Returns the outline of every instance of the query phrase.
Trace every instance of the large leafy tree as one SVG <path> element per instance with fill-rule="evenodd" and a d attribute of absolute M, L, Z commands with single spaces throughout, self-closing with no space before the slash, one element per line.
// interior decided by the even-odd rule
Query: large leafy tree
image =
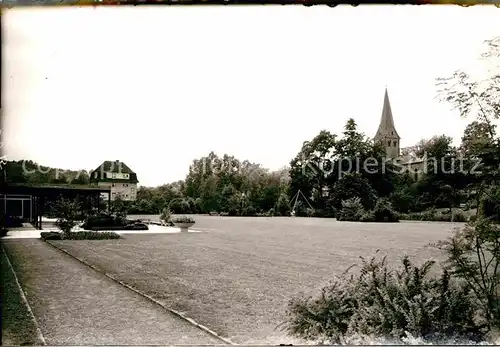
<path fill-rule="evenodd" d="M 334 151 L 335 151 L 336 135 L 332 134 L 329 131 L 323 130 L 310 141 L 305 141 L 300 151 L 290 163 L 290 195 L 293 197 L 300 191 L 306 198 L 313 202 L 315 208 L 321 208 L 324 202 L 322 195 L 323 189 L 334 183 L 334 170 L 332 158 L 336 157 Z"/>
<path fill-rule="evenodd" d="M 466 130 L 462 144 L 462 149 L 475 157 L 476 161 L 481 163 L 480 169 L 471 174 L 473 180 L 471 184 L 475 192 L 479 192 L 478 200 L 486 200 L 491 199 L 491 194 L 498 189 L 500 174 L 500 142 L 495 132 L 495 123 L 500 117 L 500 37 L 496 37 L 490 40 L 485 41 L 486 49 L 482 56 L 484 64 L 486 78 L 479 78 L 465 71 L 457 71 L 451 76 L 438 79 L 439 95 L 442 100 L 450 103 L 454 109 L 458 110 L 461 117 L 466 118 L 473 118 L 476 122 L 471 124 Z M 477 139 L 472 137 L 477 135 Z"/>

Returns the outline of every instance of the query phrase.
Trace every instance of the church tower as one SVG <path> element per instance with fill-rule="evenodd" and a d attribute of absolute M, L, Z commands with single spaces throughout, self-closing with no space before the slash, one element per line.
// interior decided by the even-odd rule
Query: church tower
<path fill-rule="evenodd" d="M 383 144 L 386 150 L 386 154 L 388 158 L 395 159 L 399 157 L 400 151 L 400 137 L 397 132 L 395 127 L 390 104 L 387 89 L 386 87 L 385 93 L 382 114 L 378 130 L 374 138 L 374 142 L 379 142 Z"/>

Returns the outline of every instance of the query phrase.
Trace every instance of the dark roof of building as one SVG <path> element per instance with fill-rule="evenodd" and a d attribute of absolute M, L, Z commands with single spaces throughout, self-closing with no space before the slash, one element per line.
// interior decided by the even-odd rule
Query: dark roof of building
<path fill-rule="evenodd" d="M 134 183 L 138 183 L 137 174 L 132 170 L 124 163 L 118 160 L 114 161 L 105 161 L 91 173 L 90 178 L 90 182 L 117 182 Z M 129 174 L 129 179 L 117 179 L 107 178 L 104 174 L 106 173 L 114 173 Z M 95 173 L 97 173 L 97 178 L 95 174 Z"/>

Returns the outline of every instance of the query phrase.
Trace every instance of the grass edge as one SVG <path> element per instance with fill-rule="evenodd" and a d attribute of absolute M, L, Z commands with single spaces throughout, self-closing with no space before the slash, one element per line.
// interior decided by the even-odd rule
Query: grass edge
<path fill-rule="evenodd" d="M 47 345 L 44 337 L 29 303 L 16 274 L 16 273 L 8 256 L 2 244 L 1 247 L 1 253 L 3 256 L 12 275 L 15 284 L 19 292 L 19 294 L 22 303 L 25 307 L 35 328 L 36 334 L 36 338 L 43 346 Z M 5 298 L 5 295 L 2 296 Z M 3 313 L 2 316 L 3 319 Z"/>

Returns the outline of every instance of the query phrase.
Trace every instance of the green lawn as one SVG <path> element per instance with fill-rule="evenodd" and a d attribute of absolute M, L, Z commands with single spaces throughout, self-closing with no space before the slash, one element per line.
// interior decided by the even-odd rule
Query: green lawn
<path fill-rule="evenodd" d="M 40 345 L 43 343 L 38 338 L 34 321 L 26 306 L 22 300 L 20 291 L 11 268 L 8 263 L 6 255 L 1 249 L 0 251 L 2 274 L 1 278 L 3 291 L 2 296 L 3 311 L 2 312 L 2 345 Z"/>
<path fill-rule="evenodd" d="M 309 218 L 233 218 L 196 216 L 198 229 L 210 231 L 205 233 L 125 235 L 123 239 L 104 242 L 96 241 L 50 241 L 130 285 L 144 292 L 172 308 L 181 312 L 222 335 L 242 344 L 258 344 L 301 343 L 287 337 L 286 333 L 276 328 L 284 319 L 289 299 L 301 292 L 312 294 L 353 263 L 358 262 L 360 256 L 370 256 L 379 248 L 382 254 L 388 254 L 390 263 L 396 261 L 407 252 L 417 263 L 431 257 L 440 257 L 439 252 L 426 246 L 429 242 L 444 239 L 457 224 L 433 222 L 408 222 L 388 224 L 337 222 L 333 220 Z"/>

